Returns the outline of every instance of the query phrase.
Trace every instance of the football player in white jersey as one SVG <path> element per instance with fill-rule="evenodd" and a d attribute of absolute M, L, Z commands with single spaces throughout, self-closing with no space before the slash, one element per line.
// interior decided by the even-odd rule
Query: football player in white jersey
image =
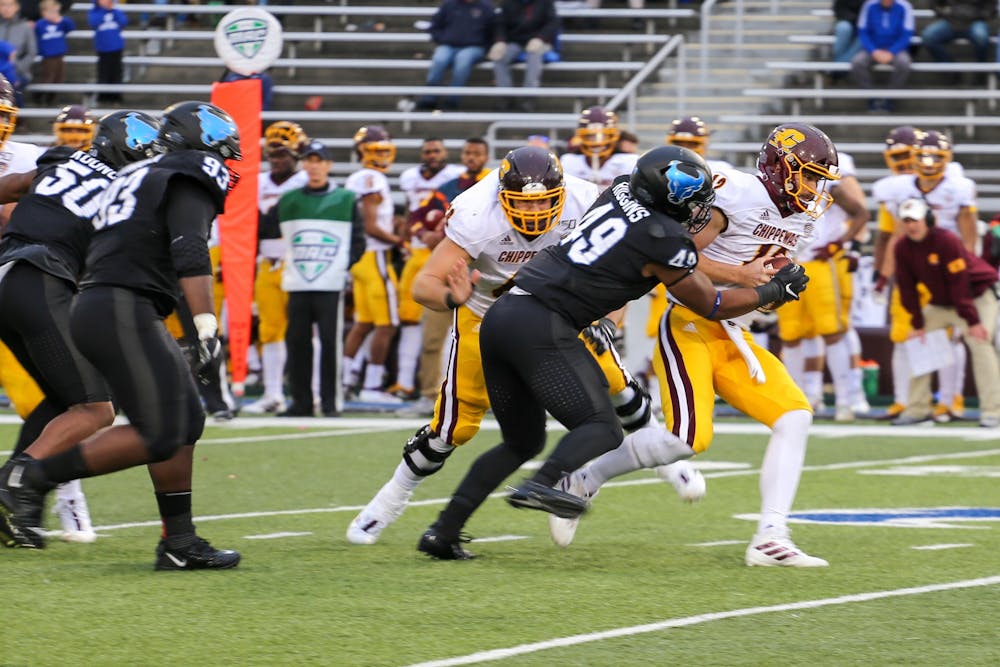
<path fill-rule="evenodd" d="M 713 434 L 713 414 L 716 393 L 733 406 L 773 429 L 760 471 L 761 511 L 756 533 L 745 551 L 745 563 L 752 566 L 827 567 L 828 562 L 805 553 L 792 542 L 787 522 L 803 466 L 812 412 L 809 402 L 778 359 L 757 344 L 741 324 L 748 316 L 720 322 L 709 321 L 680 304 L 671 303 L 661 321 L 654 369 L 660 384 L 665 425 L 675 438 L 663 437 L 661 429 L 647 428 L 628 435 L 620 448 L 599 457 L 567 478 L 567 486 L 592 497 L 606 480 L 642 467 L 654 467 L 676 459 L 676 438 L 699 454 L 709 447 Z M 715 175 L 716 197 L 710 222 L 693 236 L 700 253 L 699 269 L 709 276 L 720 290 L 738 286 L 753 287 L 767 283 L 778 269 L 767 264 L 777 256 L 794 254 L 812 236 L 815 223 L 833 201 L 825 185 L 839 178 L 837 151 L 823 131 L 803 123 L 786 123 L 773 129 L 759 152 L 757 175 L 725 170 Z M 563 530 L 567 522 L 550 522 L 554 540 L 564 546 L 572 542 L 574 528 Z"/>
<path fill-rule="evenodd" d="M 560 159 L 565 173 L 595 183 L 602 189 L 607 188 L 618 175 L 631 173 L 638 158 L 638 154 L 615 151 L 621 134 L 617 126 L 617 115 L 601 106 L 593 106 L 584 110 L 580 115 L 574 137 L 579 147 L 580 153 L 565 153 Z"/>
<path fill-rule="evenodd" d="M 261 367 L 264 391 L 260 399 L 245 406 L 242 411 L 252 414 L 275 413 L 285 410 L 285 397 L 283 388 L 285 364 L 287 357 L 285 338 L 287 327 L 287 294 L 281 287 L 282 265 L 287 249 L 287 243 L 282 237 L 274 207 L 284 193 L 304 187 L 308 179 L 307 174 L 297 168 L 301 153 L 309 142 L 307 135 L 297 123 L 279 120 L 266 128 L 264 152 L 270 166 L 269 170 L 258 175 L 258 255 L 254 289 L 254 297 L 258 314 L 258 336 L 261 346 Z"/>
<path fill-rule="evenodd" d="M 891 176 L 879 182 L 873 193 L 886 215 L 879 217 L 880 239 L 884 239 L 881 255 L 877 257 L 880 281 L 884 284 L 895 271 L 891 247 L 901 234 L 901 223 L 897 220 L 896 211 L 902 202 L 911 198 L 923 199 L 933 210 L 937 226 L 953 232 L 959 236 L 968 251 L 975 253 L 978 241 L 976 187 L 974 181 L 949 168 L 953 157 L 952 145 L 946 134 L 933 130 L 914 132 L 913 155 L 913 172 Z M 954 364 L 939 370 L 940 400 L 934 411 L 936 421 L 947 422 L 964 414 L 964 399 L 962 390 L 964 385 L 967 350 L 960 340 L 953 343 Z M 889 311 L 892 321 L 890 337 L 894 343 L 901 343 L 909 337 L 909 316 L 895 295 Z M 894 375 L 894 383 L 910 382 L 907 367 L 905 377 Z M 899 352 L 901 371 L 903 368 L 902 352 Z M 894 347 L 894 371 L 897 363 Z"/>
<path fill-rule="evenodd" d="M 673 120 L 665 138 L 665 143 L 690 149 L 702 156 L 712 170 L 713 174 L 724 169 L 733 169 L 733 165 L 723 160 L 709 159 L 707 155 L 709 144 L 710 130 L 705 122 L 697 116 L 687 116 Z"/>
<path fill-rule="evenodd" d="M 394 206 L 388 181 L 385 174 L 395 159 L 396 149 L 387 131 L 379 125 L 360 128 L 354 137 L 355 150 L 363 167 L 348 177 L 345 187 L 357 194 L 364 222 L 366 250 L 361 259 L 351 267 L 354 295 L 354 323 L 344 342 L 343 375 L 344 387 L 354 387 L 358 378 L 352 377 L 355 356 L 368 336 L 372 335 L 369 357 L 359 397 L 364 402 L 388 405 L 400 405 L 402 400 L 383 391 L 385 365 L 399 322 L 398 279 L 390 260 L 390 252 L 394 246 L 402 246 L 405 240 L 394 231 Z"/>
<path fill-rule="evenodd" d="M 856 268 L 858 259 L 845 250 L 867 223 L 869 218 L 864 193 L 857 181 L 853 157 L 838 151 L 838 163 L 841 179 L 830 184 L 835 203 L 817 222 L 815 233 L 806 246 L 797 250 L 795 257 L 811 279 L 809 288 L 799 300 L 785 305 L 777 311 L 779 335 L 782 341 L 782 360 L 792 377 L 803 390 L 814 408 L 822 406 L 822 379 L 824 351 L 833 381 L 836 399 L 835 420 L 852 421 L 856 414 L 865 414 L 870 410 L 861 387 L 860 358 L 860 340 L 850 324 L 850 307 L 852 300 L 852 268 Z"/>
<path fill-rule="evenodd" d="M 422 330 L 421 325 L 422 307 L 412 299 L 412 281 L 431 254 L 431 249 L 414 233 L 409 239 L 409 254 L 400 277 L 399 294 L 400 333 L 397 348 L 397 378 L 387 392 L 402 398 L 415 398 L 419 393 L 416 384 L 417 364 L 421 349 Z M 400 176 L 400 188 L 406 196 L 408 211 L 411 217 L 438 187 L 462 174 L 465 170 L 462 165 L 447 164 L 447 151 L 441 138 L 424 138 L 421 149 L 421 164 L 404 170 Z M 409 219 L 408 225 L 414 224 L 417 220 Z"/>
<path fill-rule="evenodd" d="M 555 244 L 574 229 L 599 193 L 596 185 L 563 173 L 558 158 L 543 148 L 528 146 L 510 151 L 498 168 L 453 200 L 446 222 L 445 234 L 414 282 L 413 297 L 426 307 L 441 311 L 455 311 L 445 377 L 431 423 L 418 430 L 405 446 L 403 456 L 392 477 L 349 525 L 346 539 L 355 544 L 375 544 L 383 530 L 403 513 L 414 490 L 424 478 L 438 471 L 455 448 L 469 441 L 477 432 L 489 405 L 479 350 L 479 326 L 487 309 L 513 284 L 512 279 L 518 269 L 541 250 Z M 605 374 L 618 415 L 626 428 L 638 428 L 649 421 L 649 399 L 639 391 L 611 347 L 596 357 Z M 451 297 L 452 274 L 471 271 L 476 285 L 470 297 L 459 306 Z M 679 462 L 692 471 L 688 478 L 703 483 L 687 462 Z"/>

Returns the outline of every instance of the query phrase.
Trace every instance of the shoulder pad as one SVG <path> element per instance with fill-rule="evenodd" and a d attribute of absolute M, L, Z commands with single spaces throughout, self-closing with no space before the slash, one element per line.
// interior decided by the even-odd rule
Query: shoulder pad
<path fill-rule="evenodd" d="M 207 152 L 194 150 L 184 150 L 165 154 L 155 165 L 154 169 L 169 172 L 166 178 L 170 178 L 174 175 L 182 175 L 192 178 L 202 184 L 221 208 L 229 189 L 230 175 L 228 168 L 219 157 Z"/>
<path fill-rule="evenodd" d="M 67 146 L 55 146 L 48 149 L 37 159 L 36 163 L 39 168 L 49 165 L 65 162 L 77 149 Z"/>

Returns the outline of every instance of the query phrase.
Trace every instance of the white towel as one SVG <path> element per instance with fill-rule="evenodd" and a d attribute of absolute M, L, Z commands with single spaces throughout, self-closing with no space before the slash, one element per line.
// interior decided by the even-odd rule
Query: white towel
<path fill-rule="evenodd" d="M 762 366 L 743 336 L 744 330 L 737 324 L 729 320 L 723 320 L 721 323 L 728 336 L 736 346 L 747 365 L 750 376 L 757 384 L 764 384 L 767 380 Z"/>

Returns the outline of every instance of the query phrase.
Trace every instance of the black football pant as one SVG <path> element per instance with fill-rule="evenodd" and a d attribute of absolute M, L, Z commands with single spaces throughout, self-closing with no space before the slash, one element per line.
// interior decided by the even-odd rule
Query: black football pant
<path fill-rule="evenodd" d="M 590 460 L 619 446 L 623 433 L 608 394 L 608 383 L 598 364 L 578 336 L 580 332 L 561 316 L 553 312 L 532 296 L 506 293 L 487 311 L 480 329 L 480 344 L 484 376 L 492 409 L 501 429 L 503 443 L 477 458 L 436 524 L 445 536 L 455 537 L 471 514 L 501 483 L 524 463 L 541 452 L 546 442 L 546 411 L 570 430 L 532 479 L 552 487 L 563 473 L 572 472 Z"/>
<path fill-rule="evenodd" d="M 72 308 L 70 322 L 73 339 L 79 349 L 106 379 L 129 421 L 145 439 L 152 463 L 168 459 L 183 445 L 194 444 L 201 436 L 205 421 L 205 414 L 188 364 L 180 348 L 168 331 L 150 299 L 129 289 L 102 285 L 82 290 Z"/>
<path fill-rule="evenodd" d="M 313 326 L 315 323 L 320 343 L 320 355 L 319 376 L 321 409 L 324 414 L 334 414 L 342 410 L 342 398 L 340 394 L 340 355 L 342 323 L 340 292 L 333 291 L 289 292 L 287 308 L 288 322 L 285 339 L 287 351 L 286 366 L 290 390 L 291 404 L 289 412 L 297 414 L 313 414 L 312 374 L 313 370 Z"/>
<path fill-rule="evenodd" d="M 71 339 L 69 322 L 71 305 L 76 287 L 65 280 L 46 273 L 28 262 L 18 260 L 0 282 L 0 337 L 47 397 L 25 421 L 16 450 L 21 451 L 35 440 L 50 420 L 74 405 L 110 401 L 110 392 L 99 372 L 78 350 Z"/>

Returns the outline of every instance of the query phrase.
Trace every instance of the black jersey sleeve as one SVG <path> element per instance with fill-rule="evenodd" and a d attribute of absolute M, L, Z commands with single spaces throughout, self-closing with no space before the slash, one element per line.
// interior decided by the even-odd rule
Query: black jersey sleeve
<path fill-rule="evenodd" d="M 63 163 L 78 149 L 67 146 L 54 146 L 45 151 L 42 155 L 37 158 L 36 163 L 36 171 L 40 172 L 47 167 Z"/>
<path fill-rule="evenodd" d="M 170 180 L 165 195 L 165 218 L 170 237 L 170 251 L 176 273 L 180 278 L 212 274 L 212 269 L 207 242 L 211 223 L 216 214 L 216 207 L 210 193 L 200 184 L 189 177 L 176 176 Z"/>

